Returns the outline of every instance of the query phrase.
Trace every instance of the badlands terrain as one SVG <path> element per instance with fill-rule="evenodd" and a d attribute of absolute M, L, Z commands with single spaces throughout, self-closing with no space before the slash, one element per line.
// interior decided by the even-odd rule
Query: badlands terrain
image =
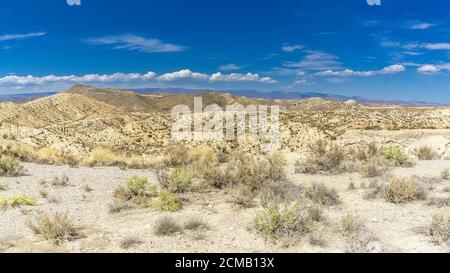
<path fill-rule="evenodd" d="M 9 102 L 0 104 L 0 252 L 450 252 L 450 107 L 416 107 L 396 105 L 364 105 L 354 101 L 341 102 L 317 98 L 301 100 L 274 100 L 239 97 L 223 93 L 207 93 L 195 95 L 203 97 L 203 105 L 280 105 L 280 150 L 272 153 L 263 153 L 257 140 L 243 142 L 175 143 L 171 138 L 172 119 L 170 111 L 175 105 L 184 104 L 193 107 L 194 95 L 156 93 L 147 95 L 121 90 L 104 90 L 77 84 L 67 91 L 21 104 Z"/>

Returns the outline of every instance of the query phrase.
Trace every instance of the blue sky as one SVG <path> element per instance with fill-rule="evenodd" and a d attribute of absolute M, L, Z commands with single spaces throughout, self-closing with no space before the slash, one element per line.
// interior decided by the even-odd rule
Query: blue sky
<path fill-rule="evenodd" d="M 0 9 L 0 94 L 58 91 L 78 82 L 104 87 L 187 87 L 191 88 L 281 90 L 292 92 L 318 92 L 383 99 L 419 100 L 433 102 L 450 103 L 450 2 L 443 0 L 381 0 L 381 6 L 369 6 L 366 0 L 347 0 L 343 1 L 321 0 L 310 1 L 296 0 L 273 1 L 249 0 L 172 0 L 168 1 L 120 0 L 81 0 L 81 5 L 68 5 L 66 0 L 17 0 L 1 2 Z"/>

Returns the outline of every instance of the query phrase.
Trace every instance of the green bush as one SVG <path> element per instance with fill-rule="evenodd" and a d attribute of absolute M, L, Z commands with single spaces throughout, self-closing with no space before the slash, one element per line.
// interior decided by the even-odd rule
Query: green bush
<path fill-rule="evenodd" d="M 170 192 L 166 191 L 161 191 L 157 199 L 155 201 L 152 206 L 155 209 L 163 211 L 176 212 L 181 210 L 182 208 L 182 204 L 180 200 L 176 197 L 176 195 Z"/>
<path fill-rule="evenodd" d="M 410 161 L 403 148 L 397 145 L 393 145 L 389 146 L 383 150 L 383 155 L 385 159 L 389 163 L 394 166 L 404 167 L 408 167 L 412 165 L 412 162 Z"/>

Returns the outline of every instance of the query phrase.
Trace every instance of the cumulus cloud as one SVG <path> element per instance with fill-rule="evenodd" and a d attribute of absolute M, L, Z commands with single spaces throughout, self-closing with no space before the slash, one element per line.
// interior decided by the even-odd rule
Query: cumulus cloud
<path fill-rule="evenodd" d="M 164 74 L 160 76 L 153 72 L 149 72 L 144 74 L 138 73 L 131 73 L 97 74 L 88 74 L 81 76 L 72 75 L 64 76 L 49 75 L 40 77 L 30 75 L 26 76 L 11 75 L 0 77 L 0 86 L 16 87 L 21 86 L 41 85 L 59 83 L 71 84 L 78 83 L 103 83 L 108 84 L 125 83 L 136 84 L 148 82 L 165 82 L 188 81 L 197 81 L 206 83 L 219 82 L 244 82 L 265 83 L 269 84 L 277 82 L 269 77 L 262 77 L 257 74 L 247 73 L 249 74 L 241 74 L 237 73 L 227 74 L 218 73 L 210 74 L 197 73 L 187 69 L 182 70 L 170 73 Z"/>
<path fill-rule="evenodd" d="M 319 72 L 315 74 L 316 76 L 329 77 L 350 77 L 354 76 L 359 77 L 370 77 L 378 75 L 393 74 L 399 73 L 405 71 L 406 69 L 403 65 L 397 64 L 389 66 L 388 66 L 380 70 L 366 71 L 356 71 L 348 69 L 347 69 L 340 71 L 326 70 L 328 71 Z"/>
<path fill-rule="evenodd" d="M 305 48 L 305 46 L 301 45 L 297 45 L 283 44 L 282 49 L 283 52 L 294 52 L 298 50 L 301 50 Z"/>
<path fill-rule="evenodd" d="M 417 72 L 428 75 L 436 74 L 444 70 L 450 71 L 450 63 L 446 63 L 448 64 L 433 65 L 429 64 L 423 65 L 417 68 Z"/>
<path fill-rule="evenodd" d="M 183 70 L 182 70 L 170 73 L 167 73 L 163 75 L 158 77 L 159 80 L 164 81 L 170 81 L 187 80 L 185 79 L 192 80 L 199 80 L 203 81 L 208 80 L 210 76 L 206 74 L 192 72 L 191 70 L 185 69 Z"/>
<path fill-rule="evenodd" d="M 108 45 L 113 46 L 113 49 L 122 50 L 130 50 L 143 52 L 147 53 L 164 52 L 177 52 L 184 51 L 187 49 L 183 46 L 167 43 L 165 43 L 158 39 L 152 38 L 148 38 L 140 36 L 128 34 L 129 35 L 109 36 L 93 38 L 90 38 L 85 41 L 87 44 L 94 45 Z"/>
<path fill-rule="evenodd" d="M 39 37 L 46 35 L 46 33 L 44 32 L 33 32 L 35 33 L 19 34 L 8 34 L 0 35 L 0 41 L 5 41 L 18 40 L 22 40 L 34 38 Z"/>

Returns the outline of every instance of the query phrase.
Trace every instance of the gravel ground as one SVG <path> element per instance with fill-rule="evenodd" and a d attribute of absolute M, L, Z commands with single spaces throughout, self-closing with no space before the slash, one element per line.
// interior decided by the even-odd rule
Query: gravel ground
<path fill-rule="evenodd" d="M 337 224 L 340 218 L 348 212 L 353 212 L 361 215 L 367 220 L 369 229 L 378 240 L 373 251 L 400 252 L 450 252 L 449 246 L 433 244 L 428 237 L 416 230 L 430 222 L 432 213 L 438 209 L 427 205 L 425 200 L 402 205 L 391 204 L 383 200 L 367 200 L 363 198 L 366 190 L 359 185 L 370 183 L 370 179 L 362 179 L 359 174 L 346 174 L 331 176 L 293 174 L 293 165 L 288 168 L 289 179 L 296 184 L 308 185 L 314 182 L 321 182 L 330 187 L 336 188 L 343 201 L 342 205 L 324 210 L 330 224 L 323 228 L 323 234 L 328 243 L 325 247 L 312 246 L 307 239 L 292 247 L 286 248 L 266 243 L 263 239 L 248 230 L 252 217 L 258 209 L 237 209 L 230 201 L 228 196 L 220 192 L 194 193 L 182 196 L 185 205 L 182 211 L 168 214 L 181 223 L 193 218 L 201 218 L 209 224 L 210 229 L 202 232 L 186 231 L 167 237 L 154 236 L 153 228 L 157 219 L 166 214 L 147 208 L 136 208 L 116 214 L 109 214 L 108 205 L 113 201 L 112 194 L 119 185 L 125 185 L 128 178 L 136 175 L 148 177 L 150 183 L 157 183 L 154 172 L 139 170 L 121 170 L 117 168 L 72 168 L 65 166 L 48 166 L 32 164 L 25 164 L 28 175 L 16 178 L 0 178 L 0 185 L 6 185 L 6 191 L 0 191 L 0 196 L 25 195 L 36 198 L 38 202 L 37 206 L 8 209 L 0 212 L 0 250 L 9 252 L 249 252 L 343 252 L 346 248 L 345 242 L 339 235 Z M 84 238 L 56 247 L 33 234 L 26 225 L 26 221 L 34 215 L 44 213 L 67 212 L 77 225 L 83 228 Z M 399 176 L 417 175 L 437 178 L 442 170 L 450 167 L 450 161 L 419 162 L 414 168 L 392 170 L 391 174 Z M 430 192 L 431 196 L 449 197 L 449 193 L 442 190 L 450 186 L 450 182 L 439 181 Z M 56 187 L 51 185 L 52 177 L 69 176 L 69 185 L 65 187 Z M 121 242 L 127 238 L 139 239 L 142 243 L 125 250 L 120 247 Z M 349 182 L 354 182 L 357 190 L 348 190 Z M 40 196 L 40 191 L 47 191 L 50 197 L 44 198 Z M 93 190 L 89 192 L 85 190 L 86 184 Z M 53 197 L 58 202 L 49 202 Z"/>

